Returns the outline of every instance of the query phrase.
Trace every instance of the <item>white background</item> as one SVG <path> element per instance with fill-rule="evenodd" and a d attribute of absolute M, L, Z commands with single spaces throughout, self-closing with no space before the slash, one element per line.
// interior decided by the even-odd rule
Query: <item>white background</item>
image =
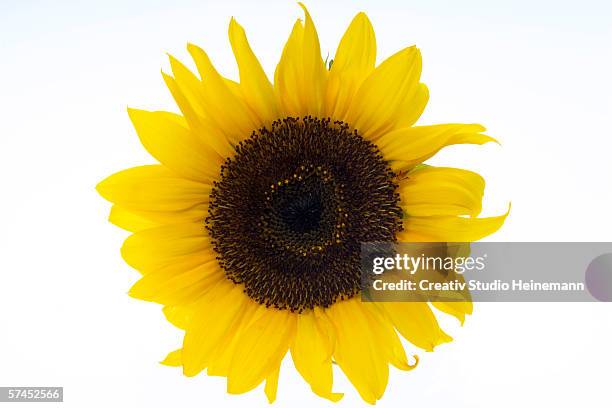
<path fill-rule="evenodd" d="M 225 395 L 225 379 L 201 375 L 188 380 L 177 370 L 156 363 L 180 344 L 181 334 L 162 318 L 160 306 L 131 299 L 125 294 L 139 275 L 123 263 L 118 250 L 126 234 L 105 221 L 110 206 L 93 189 L 99 180 L 120 169 L 152 161 L 139 144 L 125 111 L 126 106 L 154 109 L 174 109 L 158 69 L 167 69 L 166 50 L 187 61 L 185 42 L 195 42 L 207 50 L 220 70 L 231 77 L 237 74 L 225 33 L 232 14 L 246 28 L 251 44 L 271 75 L 293 22 L 302 12 L 292 1 L 31 1 L 0 0 L 0 386 L 65 386 L 65 406 L 262 406 L 267 404 L 262 388 L 241 397 Z M 612 73 L 612 10 L 609 2 L 587 1 L 308 1 L 308 5 L 317 25 L 324 54 L 333 54 L 341 35 L 356 12 L 365 10 L 375 26 L 380 59 L 414 42 L 422 49 L 424 64 L 423 79 L 431 90 L 430 104 L 419 123 L 482 122 L 504 146 L 464 146 L 448 149 L 433 162 L 479 170 L 488 180 L 485 215 L 502 213 L 510 200 L 513 210 L 503 229 L 489 239 L 504 241 L 610 241 L 612 225 L 611 153 Z M 610 304 L 478 304 L 463 328 L 450 318 L 442 321 L 456 340 L 422 356 L 420 367 L 409 373 L 392 370 L 388 389 L 380 407 L 419 406 L 489 407 L 605 405 L 609 403 L 609 368 L 612 364 Z M 277 406 L 331 406 L 313 395 L 287 360 L 280 378 Z M 340 406 L 363 404 L 340 371 L 336 372 L 335 389 L 347 393 Z"/>

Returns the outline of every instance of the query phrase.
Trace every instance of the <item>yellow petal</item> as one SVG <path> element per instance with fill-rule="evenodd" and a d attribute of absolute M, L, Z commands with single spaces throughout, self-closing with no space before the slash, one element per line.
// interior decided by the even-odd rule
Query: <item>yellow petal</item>
<path fill-rule="evenodd" d="M 178 306 L 165 306 L 162 310 L 167 320 L 176 327 L 182 330 L 186 330 L 193 314 L 193 307 L 184 305 Z"/>
<path fill-rule="evenodd" d="M 427 217 L 413 216 L 408 216 L 404 221 L 404 231 L 400 232 L 397 236 L 398 241 L 404 241 L 409 242 L 413 241 L 428 242 L 469 242 L 476 241 L 497 231 L 503 224 L 509 213 L 500 216 L 484 218 L 470 218 L 447 216 L 431 216 Z"/>
<path fill-rule="evenodd" d="M 109 220 L 112 224 L 131 232 L 135 232 L 159 226 L 159 224 L 147 218 L 129 211 L 116 205 L 112 205 L 110 213 Z"/>
<path fill-rule="evenodd" d="M 187 223 L 162 226 L 137 232 L 126 239 L 121 249 L 122 256 L 129 265 L 144 273 L 187 259 L 197 262 L 210 260 L 212 252 L 210 241 L 202 223 Z"/>
<path fill-rule="evenodd" d="M 146 274 L 132 286 L 129 293 L 131 297 L 167 305 L 187 304 L 195 301 L 213 287 L 220 279 L 225 279 L 225 275 L 220 269 L 214 253 L 212 253 L 211 261 L 194 266 L 190 263 L 174 263 Z"/>
<path fill-rule="evenodd" d="M 183 371 L 186 376 L 194 376 L 207 367 L 213 353 L 219 345 L 228 342 L 228 338 L 232 337 L 244 311 L 244 306 L 247 298 L 242 292 L 242 288 L 226 279 L 222 279 L 217 285 L 198 300 L 193 306 L 193 314 L 189 321 L 183 343 Z"/>
<path fill-rule="evenodd" d="M 244 97 L 248 105 L 256 112 L 262 123 L 268 124 L 275 120 L 279 117 L 276 100 L 273 87 L 266 75 L 260 63 L 249 45 L 244 29 L 232 18 L 229 25 L 229 38 L 238 67 L 240 78 L 240 86 L 243 91 Z"/>
<path fill-rule="evenodd" d="M 327 70 L 321 55 L 319 40 L 314 24 L 305 6 L 300 3 L 305 13 L 305 21 L 303 25 L 299 19 L 295 24 L 283 51 L 281 58 L 275 72 L 274 88 L 283 114 L 287 116 L 301 117 L 307 115 L 320 116 L 322 111 L 327 77 Z"/>
<path fill-rule="evenodd" d="M 437 320 L 427 303 L 421 302 L 380 302 L 379 304 L 385 311 L 388 318 L 403 337 L 416 346 L 428 351 L 433 351 L 434 347 L 438 345 L 452 340 L 452 338 L 442 331 L 438 324 Z"/>
<path fill-rule="evenodd" d="M 165 358 L 165 359 L 160 362 L 161 364 L 173 367 L 180 367 L 182 364 L 182 360 L 181 356 L 182 352 L 182 349 L 177 349 L 177 350 L 170 352 Z"/>
<path fill-rule="evenodd" d="M 172 56 L 168 55 L 173 75 L 173 77 L 162 72 L 163 79 L 190 127 L 195 129 L 199 128 L 201 122 L 205 115 L 204 109 L 202 105 L 201 89 L 202 85 L 199 79 L 186 67 L 182 63 Z"/>
<path fill-rule="evenodd" d="M 415 124 L 422 114 L 425 109 L 429 99 L 429 89 L 424 83 L 418 83 L 413 93 L 407 93 L 404 98 L 399 107 L 395 123 L 394 123 L 392 128 L 395 129 L 410 127 Z"/>
<path fill-rule="evenodd" d="M 97 185 L 97 190 L 102 196 L 110 201 L 117 203 L 112 208 L 109 218 L 110 222 L 129 231 L 135 232 L 165 224 L 175 224 L 191 222 L 200 222 L 205 219 L 208 208 L 207 204 L 210 185 L 192 181 L 180 177 L 163 166 L 154 165 L 133 168 L 114 174 Z"/>
<path fill-rule="evenodd" d="M 374 404 L 384 393 L 388 379 L 388 355 L 380 352 L 379 337 L 376 332 L 380 327 L 367 310 L 363 308 L 359 298 L 355 297 L 348 300 L 338 302 L 325 310 L 335 328 L 336 336 L 336 341 L 334 353 L 334 359 L 365 401 Z"/>
<path fill-rule="evenodd" d="M 185 103 L 186 101 L 187 105 L 179 104 L 180 108 L 187 108 L 188 111 L 196 115 L 193 119 L 197 121 L 200 118 L 205 116 L 205 110 L 202 101 L 202 84 L 199 78 L 193 73 L 183 63 L 168 53 L 168 56 L 173 76 L 173 77 L 164 75 L 165 80 L 167 77 L 173 79 L 172 83 L 176 84 L 176 89 L 180 91 L 180 95 L 186 99 L 180 101 Z"/>
<path fill-rule="evenodd" d="M 246 301 L 244 309 L 240 321 L 236 324 L 232 335 L 219 345 L 211 357 L 209 365 L 208 364 L 207 374 L 211 376 L 228 376 L 230 366 L 238 343 L 246 327 L 256 313 L 260 309 L 258 304 L 252 301 Z"/>
<path fill-rule="evenodd" d="M 97 191 L 106 199 L 127 209 L 151 211 L 176 211 L 183 210 L 208 201 L 208 197 L 212 189 L 211 185 L 188 180 L 178 176 L 163 166 L 157 165 L 148 165 L 127 169 L 114 174 L 104 180 L 97 185 Z"/>
<path fill-rule="evenodd" d="M 280 365 L 275 369 L 273 369 L 266 379 L 265 386 L 264 390 L 267 397 L 269 403 L 272 403 L 276 400 L 276 396 L 278 387 L 278 381 L 280 370 Z"/>
<path fill-rule="evenodd" d="M 342 394 L 332 392 L 333 376 L 331 356 L 332 358 L 334 338 L 331 325 L 326 316 L 322 313 L 315 315 L 315 311 L 307 311 L 297 315 L 297 322 L 295 339 L 291 347 L 291 355 L 296 369 L 310 385 L 313 392 L 322 397 L 337 402 L 342 398 Z"/>
<path fill-rule="evenodd" d="M 359 131 L 361 135 L 371 140 L 375 140 L 387 132 L 396 128 L 401 123 L 406 126 L 404 118 L 418 116 L 423 109 L 422 100 L 414 99 L 422 88 L 418 85 L 421 72 L 421 56 L 419 50 L 414 46 L 405 49 L 395 54 L 384 61 L 364 80 L 354 97 L 347 113 L 345 121 Z"/>
<path fill-rule="evenodd" d="M 218 176 L 220 166 L 223 160 L 215 151 L 202 145 L 189 130 L 187 127 L 181 125 L 182 118 L 167 112 L 152 112 L 134 109 L 128 109 L 128 113 L 144 147 L 148 150 L 150 154 L 171 170 L 182 176 L 191 180 L 199 181 L 209 184 Z"/>
<path fill-rule="evenodd" d="M 409 169 L 433 156 L 444 147 L 455 144 L 484 144 L 490 142 L 496 142 L 496 140 L 481 133 L 486 129 L 479 124 L 445 124 L 441 125 L 408 127 L 392 131 L 383 135 L 376 140 L 376 144 L 383 154 L 385 160 L 390 161 L 393 171 L 399 171 Z"/>
<path fill-rule="evenodd" d="M 207 54 L 200 48 L 192 44 L 188 44 L 188 50 L 195 62 L 203 83 L 202 97 L 206 112 L 206 116 L 215 127 L 226 136 L 229 141 L 234 145 L 251 136 L 252 132 L 262 126 L 261 122 L 238 93 L 233 91 L 227 80 L 220 75 L 212 64 Z"/>
<path fill-rule="evenodd" d="M 194 75 L 175 59 L 170 56 L 171 64 L 175 73 L 185 71 L 189 72 L 196 82 L 188 81 L 189 85 L 185 84 L 181 87 L 178 80 L 162 72 L 163 79 L 184 116 L 187 123 L 190 129 L 199 141 L 208 146 L 222 157 L 227 157 L 233 155 L 233 148 L 225 136 L 225 134 L 214 127 L 206 116 L 202 102 L 203 98 L 201 94 L 202 90 L 202 84 Z M 176 66 L 184 67 L 180 71 Z"/>
<path fill-rule="evenodd" d="M 197 223 L 202 223 L 206 217 L 208 212 L 208 205 L 204 203 L 187 209 L 178 211 L 153 211 L 129 210 L 130 214 L 133 214 L 133 216 L 148 220 L 158 226 L 170 224 Z M 114 224 L 122 227 L 124 226 L 118 224 Z M 133 232 L 137 232 L 139 230 L 132 230 Z M 112 219 L 111 222 L 115 222 Z"/>
<path fill-rule="evenodd" d="M 362 82 L 374 69 L 376 58 L 376 42 L 374 30 L 366 14 L 362 12 L 357 14 L 352 21 L 342 38 L 337 49 L 329 74 L 327 85 L 325 103 L 325 116 L 337 119 L 343 119 L 354 96 Z"/>
<path fill-rule="evenodd" d="M 471 315 L 473 308 L 471 294 L 468 287 L 460 290 L 456 290 L 444 293 L 446 301 L 432 301 L 431 304 L 437 309 L 447 314 L 449 314 L 457 318 L 462 326 L 466 315 Z M 465 257 L 469 256 L 471 252 L 471 248 L 469 243 L 462 243 L 458 245 L 451 245 L 447 246 L 448 250 L 447 255 L 453 257 Z M 461 282 L 465 282 L 465 279 L 463 275 L 456 273 L 452 273 L 444 277 L 444 280 L 448 281 L 457 280 Z"/>
<path fill-rule="evenodd" d="M 296 314 L 285 310 L 268 309 L 264 306 L 260 306 L 261 313 L 256 314 L 252 321 L 246 326 L 236 346 L 228 374 L 227 392 L 233 394 L 238 394 L 246 392 L 254 388 L 264 380 L 280 363 L 287 351 L 294 335 Z"/>
<path fill-rule="evenodd" d="M 384 354 L 392 365 L 399 369 L 407 371 L 415 368 L 417 364 L 411 365 L 408 362 L 405 350 L 393 326 L 386 318 L 384 312 L 376 303 L 369 302 L 362 303 L 363 308 L 368 311 L 373 326 L 378 326 L 374 333 L 378 338 L 377 342 L 380 346 L 379 351 Z"/>
<path fill-rule="evenodd" d="M 465 320 L 465 316 L 471 314 L 473 310 L 473 306 L 472 302 L 446 301 L 448 302 L 432 302 L 432 306 L 445 313 L 453 316 L 457 318 L 462 325 Z"/>
<path fill-rule="evenodd" d="M 466 215 L 477 216 L 481 210 L 485 184 L 484 179 L 476 173 L 463 169 L 428 166 L 416 169 L 407 174 L 405 178 L 401 180 L 399 190 L 402 209 L 410 216 Z"/>

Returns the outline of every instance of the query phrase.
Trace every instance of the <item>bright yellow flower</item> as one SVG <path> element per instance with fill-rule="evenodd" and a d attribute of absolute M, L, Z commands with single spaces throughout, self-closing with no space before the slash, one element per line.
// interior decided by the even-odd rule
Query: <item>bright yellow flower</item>
<path fill-rule="evenodd" d="M 167 319 L 185 332 L 182 348 L 170 353 L 163 363 L 182 367 L 184 374 L 191 377 L 205 370 L 210 375 L 226 376 L 228 393 L 245 393 L 265 381 L 265 392 L 271 402 L 275 399 L 281 361 L 289 351 L 296 368 L 317 395 L 337 402 L 343 395 L 332 391 L 332 362 L 336 362 L 366 402 L 375 403 L 385 392 L 390 364 L 402 370 L 412 369 L 397 333 L 425 351 L 449 340 L 427 303 L 361 303 L 359 243 L 366 241 L 474 241 L 498 230 L 506 217 L 478 218 L 484 189 L 484 180 L 472 171 L 419 165 L 447 145 L 464 143 L 481 144 L 493 141 L 479 124 L 414 125 L 428 102 L 428 89 L 420 82 L 421 54 L 414 46 L 401 50 L 375 67 L 376 45 L 373 29 L 365 13 L 357 14 L 341 40 L 330 68 L 322 60 L 317 31 L 305 7 L 305 20 L 295 22 L 271 84 L 248 44 L 243 28 L 232 18 L 228 35 L 239 68 L 239 83 L 219 75 L 202 49 L 189 45 L 199 76 L 170 56 L 172 75 L 162 75 L 182 114 L 129 109 L 129 115 L 143 145 L 160 164 L 131 168 L 110 176 L 96 187 L 103 197 L 114 203 L 109 221 L 133 233 L 122 246 L 122 257 L 143 276 L 129 291 L 133 297 L 163 304 Z M 434 307 L 463 320 L 472 303 L 434 303 Z"/>

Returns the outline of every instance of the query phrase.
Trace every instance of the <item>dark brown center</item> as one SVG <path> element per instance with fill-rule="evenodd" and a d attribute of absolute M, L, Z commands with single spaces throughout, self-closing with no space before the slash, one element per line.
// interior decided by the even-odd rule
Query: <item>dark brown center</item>
<path fill-rule="evenodd" d="M 236 155 L 226 161 L 210 196 L 209 213 L 206 223 L 221 266 L 230 280 L 244 285 L 245 293 L 259 303 L 298 312 L 318 306 L 326 308 L 338 300 L 352 297 L 361 290 L 360 242 L 393 241 L 402 224 L 395 176 L 376 147 L 342 122 L 307 117 L 302 119 L 288 118 L 274 122 L 270 129 L 262 128 L 236 147 Z"/>

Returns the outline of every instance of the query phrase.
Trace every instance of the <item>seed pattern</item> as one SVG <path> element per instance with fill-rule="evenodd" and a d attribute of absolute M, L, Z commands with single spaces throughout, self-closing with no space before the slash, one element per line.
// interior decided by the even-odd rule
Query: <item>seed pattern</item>
<path fill-rule="evenodd" d="M 220 264 L 229 280 L 244 285 L 244 292 L 256 301 L 267 306 L 299 312 L 319 306 L 328 307 L 337 301 L 355 296 L 361 290 L 360 255 L 360 242 L 393 241 L 402 227 L 400 206 L 395 176 L 374 144 L 364 139 L 342 122 L 309 117 L 299 118 L 288 117 L 273 123 L 270 128 L 262 128 L 235 147 L 236 154 L 222 165 L 220 179 L 215 183 L 210 196 L 209 213 L 205 222 Z"/>

